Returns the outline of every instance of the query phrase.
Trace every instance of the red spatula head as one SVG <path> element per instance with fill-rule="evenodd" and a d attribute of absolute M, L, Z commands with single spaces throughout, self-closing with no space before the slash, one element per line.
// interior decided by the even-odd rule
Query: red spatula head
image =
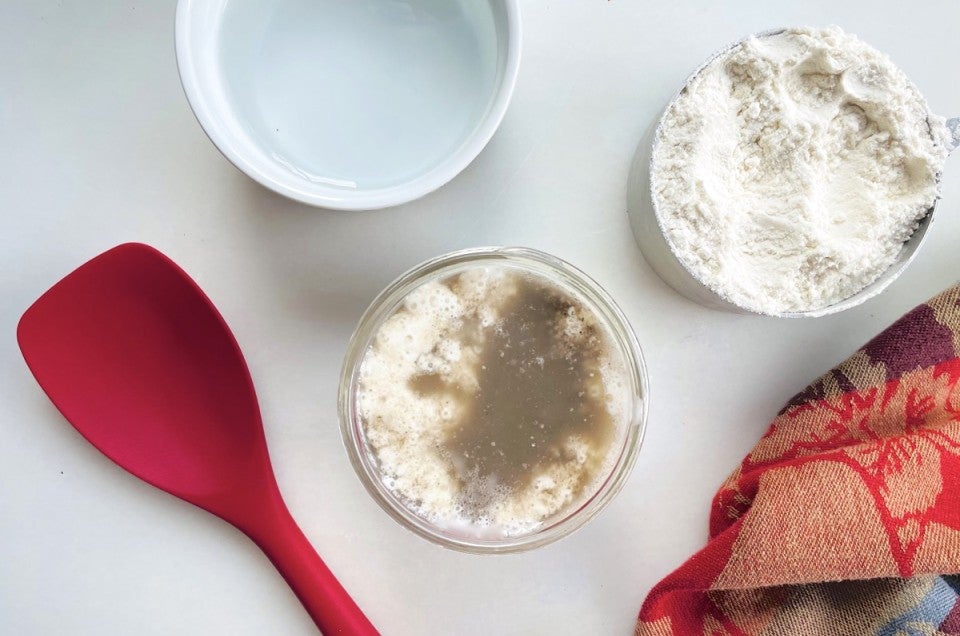
<path fill-rule="evenodd" d="M 56 406 L 79 432 L 111 459 L 135 475 L 164 490 L 210 509 L 229 491 L 250 486 L 251 478 L 273 482 L 254 389 L 237 343 L 219 313 L 195 283 L 181 269 L 157 250 L 142 244 L 124 244 L 98 256 L 68 275 L 36 301 L 21 318 L 17 338 L 29 368 Z M 232 517 L 236 511 L 218 508 L 215 512 Z"/>

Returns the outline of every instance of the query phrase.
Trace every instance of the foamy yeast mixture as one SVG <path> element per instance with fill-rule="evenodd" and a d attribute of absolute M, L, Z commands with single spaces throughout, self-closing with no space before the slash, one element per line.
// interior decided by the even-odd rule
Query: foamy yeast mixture
<path fill-rule="evenodd" d="M 505 266 L 476 266 L 463 272 L 423 284 L 408 295 L 399 309 L 382 324 L 361 364 L 357 405 L 370 451 L 378 465 L 383 483 L 417 514 L 438 526 L 484 537 L 518 536 L 535 530 L 550 518 L 571 508 L 593 494 L 612 467 L 626 431 L 630 409 L 630 387 L 623 355 L 592 311 L 581 300 L 536 275 Z"/>

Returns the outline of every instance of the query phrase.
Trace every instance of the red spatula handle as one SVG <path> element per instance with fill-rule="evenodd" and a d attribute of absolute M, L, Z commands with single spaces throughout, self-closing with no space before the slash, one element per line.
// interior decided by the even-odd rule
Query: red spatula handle
<path fill-rule="evenodd" d="M 259 521 L 254 528 L 244 529 L 262 549 L 288 583 L 323 634 L 329 636 L 337 634 L 348 635 L 379 635 L 377 631 L 325 564 L 304 535 L 282 502 L 277 500 L 273 510 Z"/>

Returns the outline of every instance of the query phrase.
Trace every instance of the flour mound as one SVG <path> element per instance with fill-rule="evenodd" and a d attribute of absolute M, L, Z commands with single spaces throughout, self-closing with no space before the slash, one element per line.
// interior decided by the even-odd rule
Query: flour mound
<path fill-rule="evenodd" d="M 938 198 L 939 171 L 947 154 L 945 120 L 931 114 L 919 91 L 885 55 L 836 27 L 820 30 L 803 28 L 746 40 L 712 61 L 695 77 L 665 115 L 653 155 L 651 185 L 667 238 L 682 262 L 704 283 L 732 303 L 766 314 L 822 309 L 849 297 L 876 280 L 895 261 L 903 245 Z"/>

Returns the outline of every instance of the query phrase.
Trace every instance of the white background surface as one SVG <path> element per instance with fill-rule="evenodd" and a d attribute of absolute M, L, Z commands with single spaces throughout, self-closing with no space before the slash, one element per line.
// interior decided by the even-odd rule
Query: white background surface
<path fill-rule="evenodd" d="M 308 537 L 376 625 L 387 634 L 628 634 L 648 589 L 704 543 L 710 497 L 786 399 L 908 309 L 960 278 L 960 163 L 948 161 L 941 203 L 927 244 L 907 273 L 881 297 L 840 315 L 803 322 L 723 314 L 684 301 L 656 278 L 635 248 L 624 213 L 626 177 L 637 140 L 684 77 L 712 51 L 749 32 L 779 26 L 836 23 L 890 54 L 923 91 L 936 113 L 960 115 L 956 0 L 926 2 L 821 0 L 801 3 L 560 0 L 524 2 L 524 58 L 513 104 L 494 140 L 466 172 L 436 194 L 402 208 L 368 213 L 333 213 L 288 202 L 254 184 L 222 159 L 193 119 L 179 86 L 173 52 L 173 2 L 6 2 L 0 11 L 0 634 L 312 634 L 313 625 L 283 581 L 252 543 L 221 521 L 137 480 L 101 456 L 60 417 L 31 378 L 15 346 L 15 321 L 35 298 L 74 267 L 122 241 L 139 240 L 159 247 L 191 273 L 222 311 L 244 350 L 261 400 L 268 442 L 282 492 Z M 527 554 L 501 557 L 466 556 L 433 546 L 396 525 L 366 496 L 340 445 L 335 406 L 337 374 L 346 341 L 368 301 L 397 274 L 429 256 L 481 244 L 518 244 L 549 251 L 583 268 L 611 292 L 633 323 L 647 356 L 653 386 L 649 429 L 636 469 L 622 493 L 599 518 L 566 540 Z"/>

